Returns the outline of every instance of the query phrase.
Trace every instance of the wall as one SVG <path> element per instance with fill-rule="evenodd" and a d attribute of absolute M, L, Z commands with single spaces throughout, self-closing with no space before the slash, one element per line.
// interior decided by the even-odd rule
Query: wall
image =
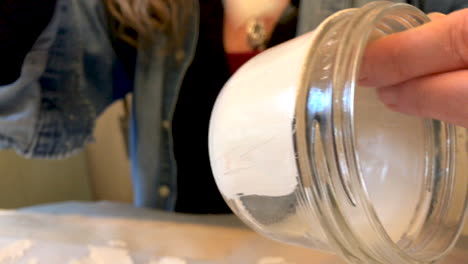
<path fill-rule="evenodd" d="M 95 143 L 89 144 L 87 150 L 88 164 L 95 197 L 98 200 L 108 200 L 132 203 L 133 199 L 133 194 L 131 186 L 130 165 L 126 155 L 126 151 L 124 143 L 124 138 L 121 131 L 119 119 L 124 112 L 122 102 L 117 102 L 108 108 L 104 114 L 98 120 L 95 131 Z"/>
<path fill-rule="evenodd" d="M 0 151 L 0 208 L 14 208 L 32 205 L 72 200 L 92 200 L 92 192 L 88 174 L 88 169 L 86 163 L 86 157 L 84 152 L 64 160 L 29 160 L 19 156 L 12 151 Z"/>
<path fill-rule="evenodd" d="M 0 208 L 14 208 L 39 204 L 73 200 L 111 200 L 131 203 L 133 199 L 131 184 L 129 162 L 126 155 L 123 139 L 119 125 L 119 118 L 123 112 L 122 103 L 120 102 L 111 106 L 98 120 L 95 132 L 95 142 L 88 145 L 85 151 L 66 160 L 28 160 L 20 157 L 11 151 L 0 151 Z"/>

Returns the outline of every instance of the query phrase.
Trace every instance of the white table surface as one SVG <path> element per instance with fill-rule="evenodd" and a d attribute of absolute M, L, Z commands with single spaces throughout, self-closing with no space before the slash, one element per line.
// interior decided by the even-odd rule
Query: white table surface
<path fill-rule="evenodd" d="M 174 214 L 151 210 L 137 209 L 127 205 L 102 202 L 100 203 L 64 203 L 37 207 L 14 211 L 0 211 L 0 264 L 108 264 L 219 264 L 223 263 L 244 264 L 344 264 L 338 258 L 332 255 L 299 247 L 287 245 L 269 240 L 251 231 L 244 226 L 234 216 L 205 216 Z M 462 238 L 457 248 L 443 264 L 455 264 L 468 263 L 468 238 Z M 171 262 L 167 257 L 176 258 Z M 110 254 L 115 257 L 111 258 L 105 254 Z"/>

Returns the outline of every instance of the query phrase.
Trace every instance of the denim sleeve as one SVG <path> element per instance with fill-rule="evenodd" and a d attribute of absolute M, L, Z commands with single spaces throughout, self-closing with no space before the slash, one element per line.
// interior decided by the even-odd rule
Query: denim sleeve
<path fill-rule="evenodd" d="M 78 1 L 74 0 L 58 0 L 52 21 L 37 40 L 23 62 L 20 78 L 11 84 L 0 86 L 0 148 L 13 148 L 20 154 L 28 157 L 57 158 L 67 156 L 82 148 L 91 139 L 96 117 L 108 105 L 112 102 L 112 74 L 115 55 L 108 36 L 104 8 L 101 0 Z"/>
<path fill-rule="evenodd" d="M 23 63 L 20 78 L 11 84 L 0 86 L 0 148 L 14 148 L 19 152 L 25 154 L 33 143 L 39 111 L 40 99 L 40 87 L 39 80 L 45 69 L 48 56 L 48 52 L 55 38 L 55 34 L 58 24 L 55 18 L 39 37 L 26 57 Z"/>

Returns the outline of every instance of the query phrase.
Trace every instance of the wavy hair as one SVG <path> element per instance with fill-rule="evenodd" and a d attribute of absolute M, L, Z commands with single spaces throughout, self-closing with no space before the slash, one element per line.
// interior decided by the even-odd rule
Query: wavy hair
<path fill-rule="evenodd" d="M 192 6 L 189 2 L 194 0 L 104 0 L 107 9 L 111 18 L 111 28 L 116 37 L 134 46 L 139 47 L 150 44 L 154 41 L 155 32 L 162 32 L 171 35 L 175 45 L 179 45 L 181 37 L 183 33 L 183 20 L 187 12 L 191 12 Z"/>

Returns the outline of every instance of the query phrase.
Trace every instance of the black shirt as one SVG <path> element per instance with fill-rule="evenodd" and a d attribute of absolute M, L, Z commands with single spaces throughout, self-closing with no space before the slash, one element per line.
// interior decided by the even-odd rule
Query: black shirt
<path fill-rule="evenodd" d="M 210 115 L 217 96 L 223 86 L 230 77 L 230 71 L 227 61 L 223 43 L 223 6 L 221 0 L 200 0 L 200 32 L 194 59 L 184 79 L 179 96 L 173 121 L 173 132 L 175 156 L 178 166 L 178 193 L 175 211 L 191 213 L 229 213 L 230 210 L 217 189 L 210 165 L 208 149 L 208 135 Z M 294 37 L 296 32 L 297 13 L 293 13 L 278 24 L 268 45 L 271 46 L 285 41 Z"/>
<path fill-rule="evenodd" d="M 195 55 L 193 61 L 186 74 L 180 91 L 172 125 L 174 142 L 174 152 L 178 170 L 176 211 L 190 213 L 229 213 L 230 211 L 217 189 L 211 170 L 208 151 L 208 130 L 211 111 L 217 96 L 224 84 L 230 76 L 223 45 L 223 9 L 222 2 L 218 0 L 200 0 L 200 21 L 199 36 Z"/>

